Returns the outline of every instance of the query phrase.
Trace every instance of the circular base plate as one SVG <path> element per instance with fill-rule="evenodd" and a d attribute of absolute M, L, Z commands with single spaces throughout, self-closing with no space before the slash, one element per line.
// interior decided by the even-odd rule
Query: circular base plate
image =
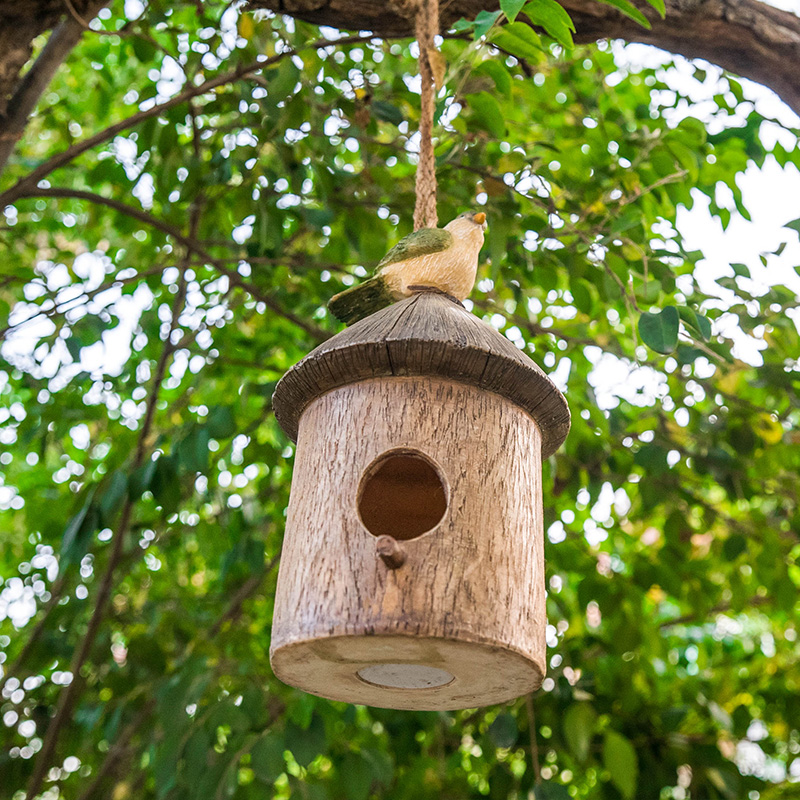
<path fill-rule="evenodd" d="M 508 701 L 537 689 L 544 678 L 544 665 L 520 653 L 494 644 L 401 635 L 372 635 L 368 636 L 342 636 L 294 642 L 279 646 L 271 653 L 271 663 L 276 676 L 283 682 L 313 694 L 334 700 L 387 708 L 415 710 L 450 710 L 479 707 Z"/>

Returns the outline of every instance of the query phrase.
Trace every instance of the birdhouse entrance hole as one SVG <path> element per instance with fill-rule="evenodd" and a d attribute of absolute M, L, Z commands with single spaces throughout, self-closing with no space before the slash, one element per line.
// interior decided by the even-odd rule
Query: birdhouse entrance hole
<path fill-rule="evenodd" d="M 446 487 L 439 470 L 428 458 L 418 451 L 397 449 L 383 454 L 366 469 L 359 488 L 357 502 L 359 516 L 366 529 L 376 537 L 386 535 L 405 541 L 419 537 L 436 527 L 444 516 L 448 503 Z M 438 683 L 425 685 L 442 685 Z"/>

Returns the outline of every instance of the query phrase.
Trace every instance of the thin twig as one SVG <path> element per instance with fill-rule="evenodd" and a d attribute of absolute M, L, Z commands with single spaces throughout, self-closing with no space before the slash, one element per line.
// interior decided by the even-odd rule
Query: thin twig
<path fill-rule="evenodd" d="M 534 776 L 534 782 L 537 786 L 542 783 L 541 772 L 540 770 L 538 745 L 536 737 L 536 731 L 535 716 L 533 700 L 533 695 L 529 693 L 526 696 L 525 701 L 529 724 L 529 733 L 530 741 L 531 759 Z"/>
<path fill-rule="evenodd" d="M 704 612 L 698 613 L 691 613 L 659 623 L 659 629 L 664 630 L 676 626 L 695 623 L 702 618 L 706 618 L 711 615 L 728 612 L 732 609 L 732 604 L 729 600 L 716 605 Z M 772 597 L 756 595 L 750 598 L 746 603 L 746 607 L 757 607 L 768 604 L 772 602 Z"/>
<path fill-rule="evenodd" d="M 246 580 L 232 598 L 226 610 L 216 621 L 209 630 L 209 638 L 214 638 L 226 622 L 236 619 L 239 615 L 243 604 L 257 589 L 278 563 L 280 558 L 280 551 L 257 572 Z"/>
<path fill-rule="evenodd" d="M 50 319 L 57 317 L 87 303 L 97 295 L 132 282 L 141 280 L 151 275 L 159 273 L 164 269 L 163 264 L 140 272 L 126 278 L 115 277 L 110 281 L 60 303 L 51 300 L 55 305 L 46 309 L 42 309 L 19 321 L 8 325 L 0 331 L 0 340 L 4 339 L 11 331 L 16 331 L 29 323 L 42 317 Z M 26 283 L 30 280 L 29 275 L 24 279 Z"/>
<path fill-rule="evenodd" d="M 77 800 L 89 800 L 95 793 L 103 781 L 115 765 L 128 751 L 128 744 L 135 734 L 147 719 L 155 705 L 155 699 L 151 697 L 134 718 L 119 735 L 109 750 L 94 779 Z"/>

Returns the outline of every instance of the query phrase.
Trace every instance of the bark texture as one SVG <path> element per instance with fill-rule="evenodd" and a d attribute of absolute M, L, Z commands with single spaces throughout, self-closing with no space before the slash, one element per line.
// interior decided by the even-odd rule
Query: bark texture
<path fill-rule="evenodd" d="M 414 709 L 472 708 L 506 701 L 539 688 L 546 668 L 543 530 L 541 503 L 541 434 L 535 421 L 516 404 L 499 395 L 466 384 L 435 377 L 392 377 L 362 381 L 331 391 L 314 401 L 302 416 L 275 605 L 271 642 L 271 662 L 276 675 L 287 683 L 328 698 L 383 707 Z M 380 458 L 407 458 L 413 452 L 435 466 L 446 489 L 447 502 L 440 520 L 432 529 L 398 543 L 406 555 L 401 564 L 387 565 L 381 555 L 382 538 L 370 533 L 359 515 L 364 488 Z M 393 518 L 384 522 L 395 534 L 405 521 L 413 528 L 425 500 L 421 488 L 409 478 L 382 486 L 384 501 L 393 507 Z M 435 680 L 425 682 L 431 670 Z"/>
<path fill-rule="evenodd" d="M 0 0 L 0 118 L 6 115 L 9 101 L 17 83 L 21 70 L 31 56 L 33 41 L 38 35 L 54 26 L 66 10 L 61 0 Z"/>
<path fill-rule="evenodd" d="M 1 174 L 36 105 L 56 72 L 83 35 L 88 23 L 109 0 L 76 0 L 67 6 L 60 0 L 0 0 L 0 172 Z M 36 60 L 24 75 L 20 77 L 22 68 L 31 55 L 34 38 L 54 24 L 54 29 Z"/>
<path fill-rule="evenodd" d="M 607 38 L 620 38 L 628 41 L 650 44 L 687 57 L 705 59 L 735 74 L 763 84 L 774 90 L 795 111 L 800 112 L 800 19 L 796 14 L 774 8 L 759 0 L 666 0 L 667 14 L 663 20 L 648 6 L 640 2 L 636 3 L 653 24 L 649 31 L 607 5 L 588 0 L 563 0 L 576 25 L 576 41 L 585 43 Z M 250 8 L 266 8 L 312 22 L 346 29 L 369 30 L 379 35 L 413 34 L 413 23 L 399 12 L 401 5 L 379 0 L 252 0 Z M 496 0 L 455 0 L 441 5 L 441 23 L 443 31 L 461 16 L 471 19 L 482 9 L 495 10 L 500 6 Z"/>
<path fill-rule="evenodd" d="M 647 30 L 608 6 L 589 0 L 563 0 L 576 24 L 576 41 L 586 43 L 609 37 L 654 45 L 690 58 L 703 58 L 736 74 L 763 84 L 774 90 L 791 107 L 800 114 L 800 71 L 795 67 L 800 61 L 800 18 L 793 13 L 776 9 L 759 0 L 666 0 L 667 16 L 662 21 L 649 6 L 638 3 L 652 23 L 652 30 Z M 0 123 L 9 111 L 9 101 L 20 81 L 20 74 L 31 55 L 34 39 L 70 13 L 62 0 L 0 0 Z M 400 11 L 408 4 L 373 0 L 251 0 L 250 9 L 265 8 L 312 22 L 344 29 L 369 30 L 379 35 L 413 34 L 413 23 Z M 460 17 L 473 18 L 481 9 L 494 10 L 498 8 L 498 0 L 455 0 L 451 3 L 441 3 L 441 25 L 444 30 Z M 73 0 L 72 5 L 82 18 L 88 21 L 102 4 L 88 0 Z"/>

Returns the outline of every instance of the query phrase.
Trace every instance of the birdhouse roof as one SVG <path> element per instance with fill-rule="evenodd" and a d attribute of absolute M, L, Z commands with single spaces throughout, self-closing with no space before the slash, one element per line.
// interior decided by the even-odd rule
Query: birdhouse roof
<path fill-rule="evenodd" d="M 502 395 L 522 408 L 536 420 L 542 433 L 542 455 L 545 459 L 559 448 L 570 428 L 570 412 L 565 398 L 541 368 L 496 330 L 447 297 L 433 292 L 422 292 L 388 307 L 354 324 L 317 347 L 282 377 L 273 396 L 273 410 L 280 425 L 292 440 L 296 440 L 301 414 L 314 399 L 333 389 L 363 380 L 396 376 L 435 376 L 465 383 Z"/>

